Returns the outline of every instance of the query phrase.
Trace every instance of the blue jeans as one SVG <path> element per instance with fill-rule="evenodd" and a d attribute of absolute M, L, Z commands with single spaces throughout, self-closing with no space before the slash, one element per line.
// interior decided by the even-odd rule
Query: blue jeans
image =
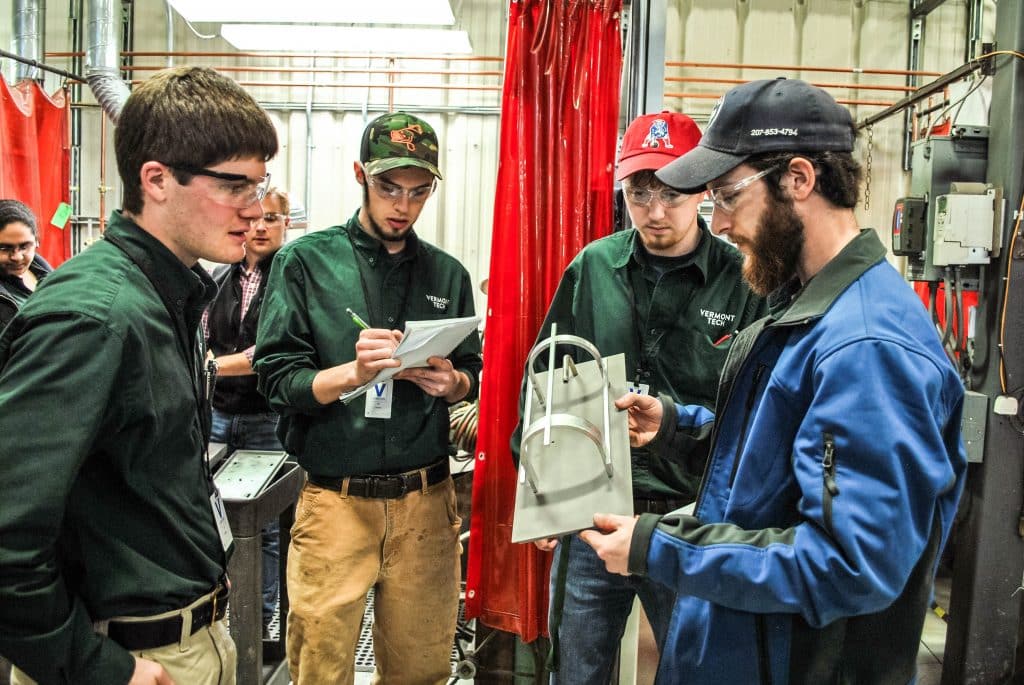
<path fill-rule="evenodd" d="M 675 591 L 648 579 L 608 573 L 603 563 L 591 547 L 573 535 L 568 548 L 569 559 L 566 577 L 564 606 L 558 633 L 559 643 L 558 670 L 550 676 L 552 685 L 606 685 L 610 680 L 614 663 L 634 599 L 638 595 L 652 627 L 659 651 L 663 648 L 675 601 Z M 567 540 L 563 539 L 554 552 L 551 574 L 551 597 L 555 595 L 556 571 Z M 554 624 L 553 616 L 549 616 L 549 626 Z"/>
<path fill-rule="evenodd" d="M 255 414 L 227 414 L 214 409 L 211 436 L 211 441 L 226 443 L 229 451 L 240 449 L 248 449 L 284 451 L 276 435 L 278 415 L 272 412 Z M 270 624 L 277 601 L 279 592 L 279 553 L 280 538 L 278 521 L 272 521 L 262 529 L 262 614 L 264 627 Z"/>

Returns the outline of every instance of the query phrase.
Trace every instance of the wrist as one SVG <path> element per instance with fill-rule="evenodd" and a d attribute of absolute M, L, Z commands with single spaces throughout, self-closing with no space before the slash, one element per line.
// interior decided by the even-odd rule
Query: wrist
<path fill-rule="evenodd" d="M 456 370 L 454 372 L 456 379 L 452 389 L 445 398 L 451 405 L 459 401 L 468 394 L 469 386 L 469 380 L 467 375 L 463 372 Z"/>

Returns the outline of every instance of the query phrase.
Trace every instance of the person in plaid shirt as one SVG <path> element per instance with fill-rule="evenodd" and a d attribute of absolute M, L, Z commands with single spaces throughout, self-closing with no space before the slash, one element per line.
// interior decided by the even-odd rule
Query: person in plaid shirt
<path fill-rule="evenodd" d="M 220 288 L 218 295 L 204 314 L 203 326 L 210 357 L 217 366 L 217 380 L 213 400 L 212 441 L 227 443 L 229 450 L 242 449 L 284 450 L 275 434 L 279 418 L 256 388 L 257 380 L 251 367 L 261 304 L 272 260 L 284 241 L 285 231 L 289 225 L 289 202 L 286 192 L 271 187 L 262 201 L 263 215 L 252 222 L 252 229 L 246 237 L 244 258 L 240 262 L 215 269 L 213 276 Z M 264 528 L 262 538 L 262 610 L 264 639 L 268 637 L 267 629 L 272 618 L 279 591 L 279 525 L 275 520 Z"/>

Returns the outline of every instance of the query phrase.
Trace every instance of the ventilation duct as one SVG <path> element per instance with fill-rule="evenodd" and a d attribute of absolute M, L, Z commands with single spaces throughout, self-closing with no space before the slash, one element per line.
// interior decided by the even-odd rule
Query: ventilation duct
<path fill-rule="evenodd" d="M 38 62 L 42 60 L 42 33 L 40 29 L 40 0 L 15 0 L 13 7 L 13 50 L 18 56 Z M 15 82 L 25 79 L 42 80 L 42 72 L 34 66 L 18 63 L 16 67 Z"/>
<path fill-rule="evenodd" d="M 130 93 L 129 89 L 120 76 L 118 67 L 119 59 L 119 50 L 117 32 L 120 21 L 119 0 L 89 0 L 87 14 L 86 79 L 103 111 L 116 123 L 122 108 Z"/>

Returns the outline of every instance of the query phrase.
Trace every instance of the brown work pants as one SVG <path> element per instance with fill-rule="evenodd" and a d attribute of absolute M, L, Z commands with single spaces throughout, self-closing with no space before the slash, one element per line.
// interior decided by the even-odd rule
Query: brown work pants
<path fill-rule="evenodd" d="M 298 501 L 287 562 L 287 589 L 290 606 L 286 645 L 289 668 L 294 685 L 350 684 L 354 682 L 354 662 L 367 592 L 375 589 L 373 635 L 376 669 L 373 682 L 388 685 L 445 684 L 451 677 L 450 659 L 457 617 L 460 575 L 458 534 L 460 526 L 452 480 L 448 480 L 407 494 L 397 499 L 374 499 L 351 496 L 307 483 Z"/>

